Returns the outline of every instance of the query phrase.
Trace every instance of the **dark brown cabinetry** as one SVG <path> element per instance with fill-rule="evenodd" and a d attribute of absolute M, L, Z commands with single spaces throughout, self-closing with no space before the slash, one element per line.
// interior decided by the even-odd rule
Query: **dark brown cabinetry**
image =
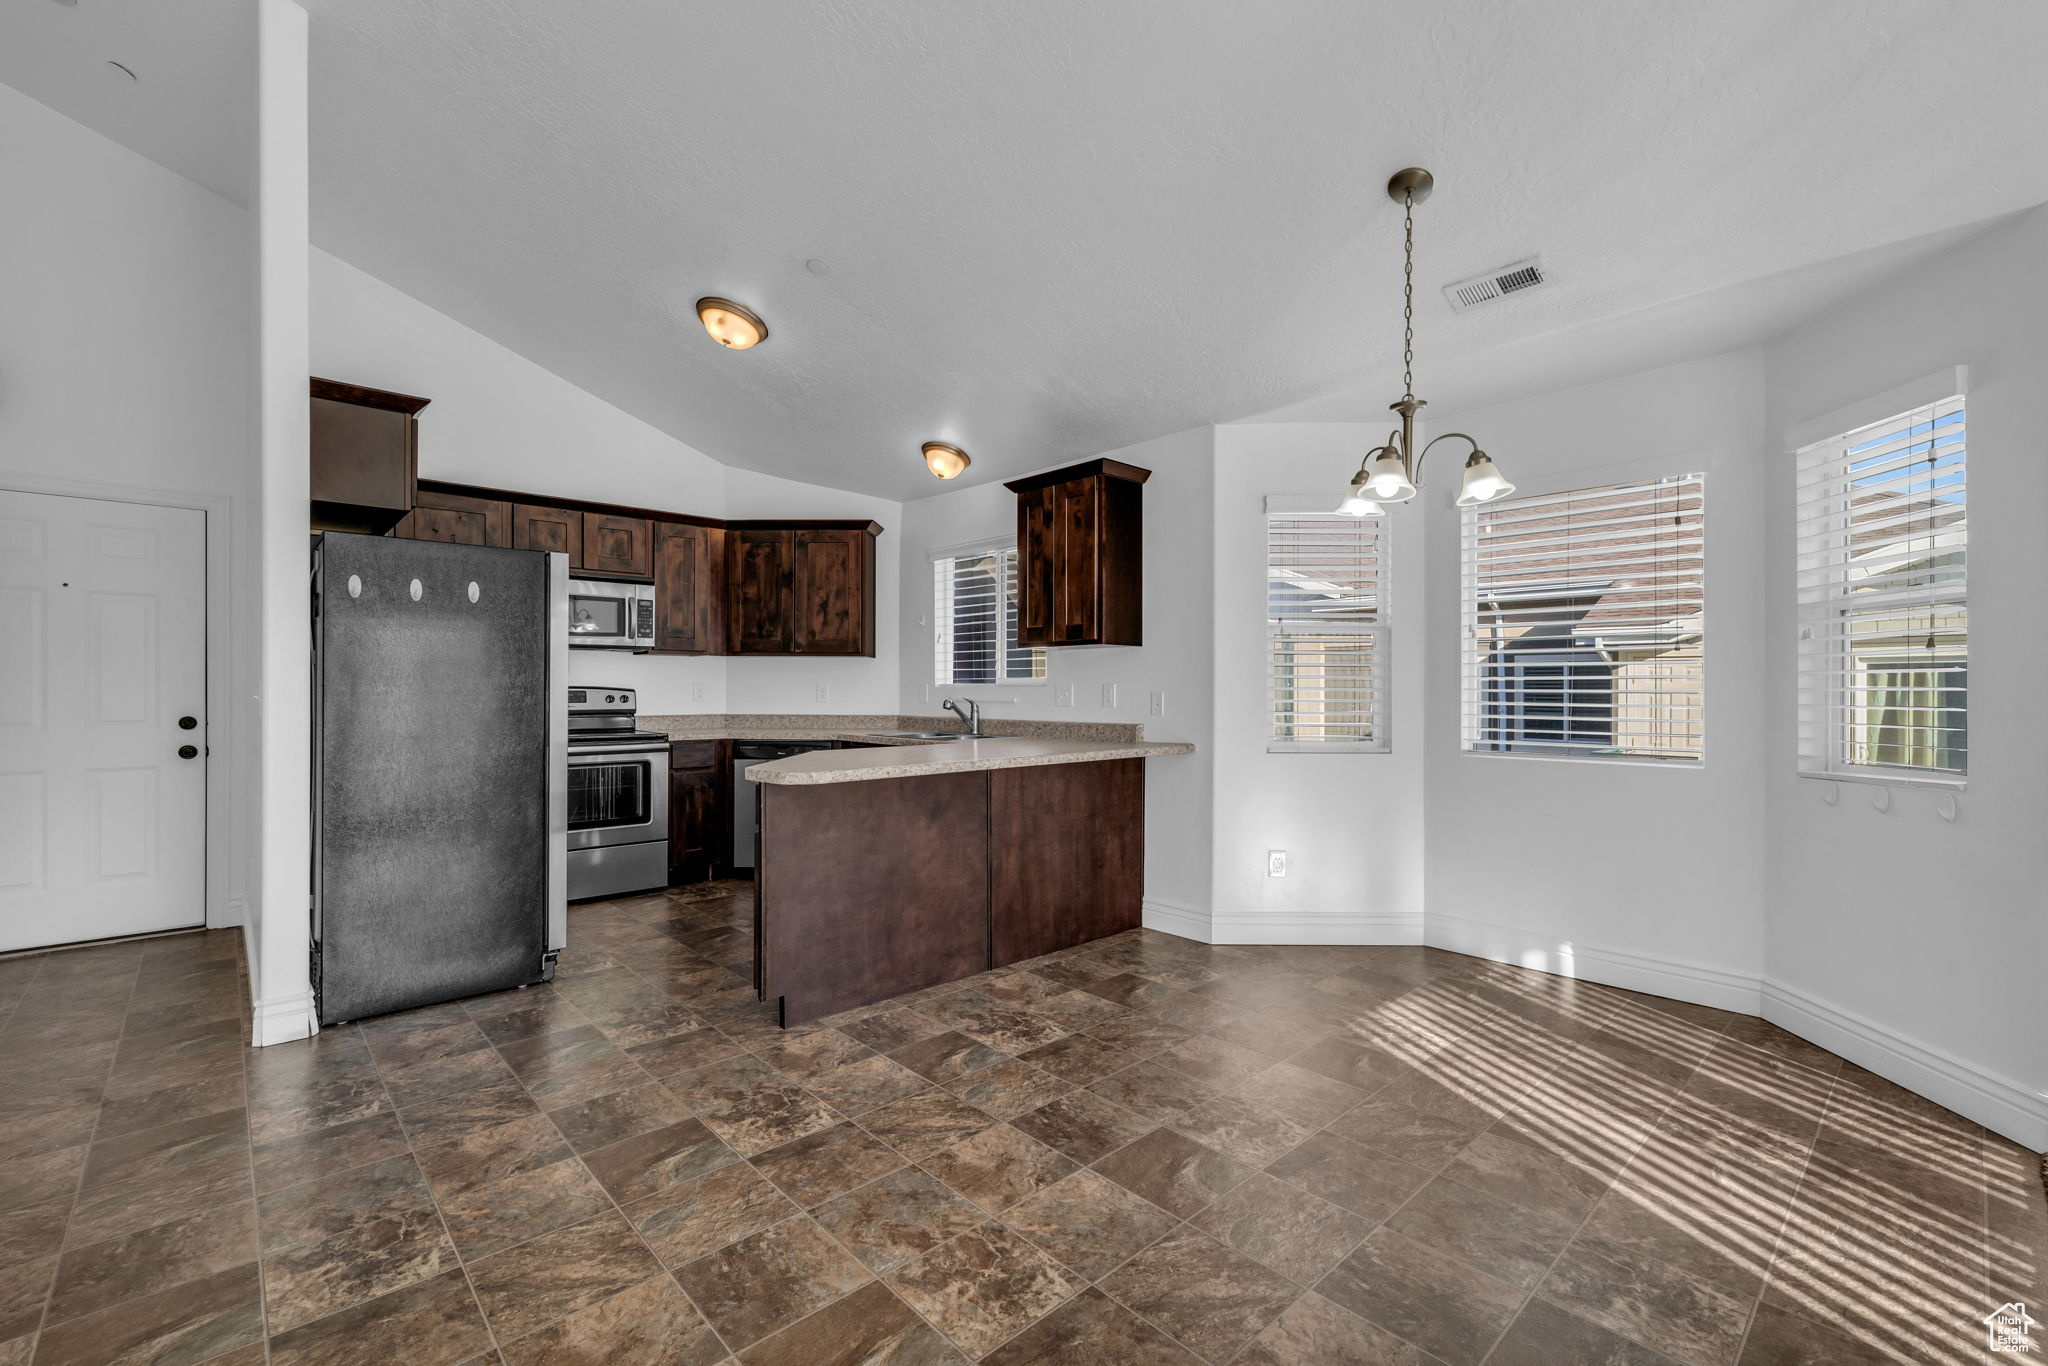
<path fill-rule="evenodd" d="M 655 526 L 654 579 L 657 608 L 655 650 L 660 653 L 716 654 L 725 652 L 725 608 L 726 532 L 721 528 L 661 522 Z"/>
<path fill-rule="evenodd" d="M 779 527 L 751 523 L 733 525 L 728 532 L 734 654 L 875 655 L 875 538 L 881 529 L 871 523 L 863 527 L 799 525 Z"/>
<path fill-rule="evenodd" d="M 724 741 L 674 741 L 671 746 L 669 806 L 669 884 L 680 885 L 710 880 L 720 872 L 730 840 L 730 744 Z"/>
<path fill-rule="evenodd" d="M 1005 484 L 1018 495 L 1019 645 L 1142 645 L 1142 486 L 1151 472 L 1119 462 L 1101 459 Z"/>
<path fill-rule="evenodd" d="M 509 547 L 512 543 L 511 504 L 502 501 L 422 489 L 416 495 L 415 506 L 397 525 L 391 534 L 401 538 L 493 547 Z"/>
<path fill-rule="evenodd" d="M 397 525 L 415 507 L 417 452 L 417 413 L 429 403 L 427 399 L 315 378 L 310 380 L 310 488 L 312 523 L 314 529 L 382 533 Z"/>
<path fill-rule="evenodd" d="M 582 515 L 581 558 L 573 567 L 589 572 L 627 577 L 648 577 L 652 572 L 652 531 L 648 518 L 585 511 Z"/>
<path fill-rule="evenodd" d="M 513 544 L 515 548 L 567 554 L 572 569 L 581 569 L 583 560 L 583 513 L 569 509 L 520 503 L 512 505 Z"/>

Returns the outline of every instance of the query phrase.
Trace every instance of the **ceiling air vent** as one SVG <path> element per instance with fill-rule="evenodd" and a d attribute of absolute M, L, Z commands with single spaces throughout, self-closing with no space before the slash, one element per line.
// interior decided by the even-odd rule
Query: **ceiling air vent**
<path fill-rule="evenodd" d="M 1548 277 L 1540 261 L 1533 258 L 1445 286 L 1443 292 L 1455 311 L 1461 312 L 1509 295 L 1528 291 L 1548 283 Z"/>

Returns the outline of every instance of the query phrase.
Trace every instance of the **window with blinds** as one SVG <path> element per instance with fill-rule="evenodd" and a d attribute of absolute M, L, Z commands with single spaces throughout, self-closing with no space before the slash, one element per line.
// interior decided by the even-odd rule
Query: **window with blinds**
<path fill-rule="evenodd" d="M 1503 500 L 1462 511 L 1462 718 L 1464 747 L 1469 751 L 1573 758 L 1698 762 L 1702 756 L 1704 708 L 1703 474 L 1686 475 Z"/>
<path fill-rule="evenodd" d="M 1275 497 L 1267 503 L 1268 570 L 1267 575 L 1269 750 L 1284 752 L 1386 751 L 1389 747 L 1387 675 L 1386 550 L 1381 521 L 1329 514 L 1326 499 L 1313 500 L 1315 511 L 1289 507 L 1290 500 Z"/>
<path fill-rule="evenodd" d="M 1800 764 L 1804 773 L 1957 780 L 1967 772 L 1968 736 L 1967 498 L 1965 403 L 1958 395 L 1802 448 L 1796 453 L 1799 632 Z"/>
<path fill-rule="evenodd" d="M 935 643 L 935 682 L 942 685 L 1010 684 L 1044 679 L 1045 670 L 1044 650 L 1017 646 L 1017 553 L 1014 545 L 995 545 L 937 557 L 933 562 Z"/>

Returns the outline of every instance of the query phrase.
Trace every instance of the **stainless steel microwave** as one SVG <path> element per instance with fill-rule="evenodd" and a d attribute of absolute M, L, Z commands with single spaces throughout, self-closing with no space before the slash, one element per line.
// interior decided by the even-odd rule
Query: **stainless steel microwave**
<path fill-rule="evenodd" d="M 654 590 L 651 585 L 571 578 L 568 593 L 568 644 L 573 648 L 594 648 L 645 651 L 653 648 L 655 628 Z"/>

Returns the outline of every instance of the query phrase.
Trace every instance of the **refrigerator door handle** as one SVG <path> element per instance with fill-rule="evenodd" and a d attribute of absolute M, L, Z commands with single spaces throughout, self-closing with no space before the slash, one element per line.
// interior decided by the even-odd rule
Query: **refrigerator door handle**
<path fill-rule="evenodd" d="M 568 786 L 567 778 L 569 658 L 569 562 L 566 553 L 549 553 L 549 638 L 548 785 L 547 815 L 548 841 L 547 868 L 547 976 L 552 977 L 553 956 L 566 946 L 568 922 L 567 898 Z"/>

